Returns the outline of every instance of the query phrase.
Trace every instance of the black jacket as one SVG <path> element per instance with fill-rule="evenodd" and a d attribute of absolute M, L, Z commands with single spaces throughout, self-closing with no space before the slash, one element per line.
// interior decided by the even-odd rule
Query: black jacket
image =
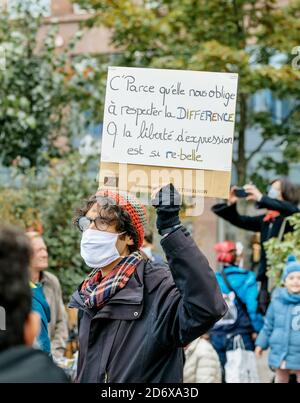
<path fill-rule="evenodd" d="M 23 346 L 19 346 L 4 351 L 0 353 L 0 383 L 65 383 L 70 382 L 64 371 L 56 366 L 46 353 L 41 351 Z"/>
<path fill-rule="evenodd" d="M 141 262 L 134 276 L 132 276 L 125 288 L 121 290 L 99 311 L 85 308 L 78 291 L 73 295 L 70 306 L 83 310 L 79 331 L 80 349 L 78 367 L 78 382 L 131 382 L 182 382 L 184 357 L 182 347 L 206 332 L 225 314 L 227 309 L 214 274 L 207 261 L 190 236 L 181 227 L 161 241 L 171 270 L 166 269 L 166 266 L 153 265 L 149 260 Z"/>
<path fill-rule="evenodd" d="M 265 214 L 257 216 L 245 216 L 238 213 L 236 204 L 228 205 L 224 203 L 217 204 L 212 207 L 212 211 L 220 217 L 228 221 L 232 224 L 238 227 L 249 231 L 260 232 L 261 236 L 261 257 L 257 279 L 260 281 L 266 281 L 266 274 L 267 264 L 266 255 L 264 247 L 264 242 L 279 235 L 284 219 L 293 214 L 299 212 L 299 209 L 293 204 L 285 201 L 281 201 L 265 196 L 263 196 L 261 200 L 257 205 L 258 208 L 263 209 L 263 208 L 280 212 L 280 215 L 272 221 L 265 222 L 263 221 Z M 284 233 L 292 231 L 291 225 L 287 222 Z"/>

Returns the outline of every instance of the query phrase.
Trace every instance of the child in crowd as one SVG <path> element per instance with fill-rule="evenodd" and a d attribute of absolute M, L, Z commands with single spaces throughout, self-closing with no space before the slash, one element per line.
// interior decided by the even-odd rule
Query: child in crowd
<path fill-rule="evenodd" d="M 210 336 L 205 335 L 193 341 L 185 350 L 185 357 L 186 359 L 184 369 L 184 383 L 222 383 L 222 374 L 221 367 L 218 355 L 208 340 Z"/>
<path fill-rule="evenodd" d="M 224 241 L 215 245 L 215 249 L 217 253 L 217 260 L 223 265 L 221 271 L 216 273 L 217 280 L 228 306 L 228 312 L 214 327 L 210 332 L 210 339 L 213 346 L 217 352 L 223 369 L 226 363 L 226 355 L 227 351 L 233 350 L 233 341 L 235 336 L 241 335 L 246 350 L 254 351 L 255 347 L 254 340 L 261 329 L 263 325 L 263 319 L 261 315 L 257 313 L 258 299 L 258 288 L 255 274 L 252 272 L 243 268 L 243 246 L 240 242 Z"/>
<path fill-rule="evenodd" d="M 279 288 L 274 291 L 271 304 L 266 315 L 264 326 L 256 342 L 256 352 L 259 357 L 262 352 L 270 347 L 269 364 L 276 371 L 276 383 L 288 383 L 289 379 L 290 373 L 296 373 L 297 377 L 297 382 L 300 383 L 300 264 L 294 256 L 290 256 L 287 263 L 283 274 L 284 288 Z"/>

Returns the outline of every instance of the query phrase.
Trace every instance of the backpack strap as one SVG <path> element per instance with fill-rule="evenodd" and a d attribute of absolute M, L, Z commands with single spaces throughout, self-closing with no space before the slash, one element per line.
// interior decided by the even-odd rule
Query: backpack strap
<path fill-rule="evenodd" d="M 285 233 L 287 222 L 287 218 L 285 217 L 281 225 L 280 230 L 278 236 L 279 237 L 277 237 L 280 242 L 283 240 Z"/>
<path fill-rule="evenodd" d="M 237 294 L 236 292 L 231 285 L 226 274 L 224 269 L 222 269 L 221 272 L 222 277 L 228 289 L 232 292 L 233 292 L 237 301 L 247 315 L 249 316 L 246 304 L 245 304 Z"/>

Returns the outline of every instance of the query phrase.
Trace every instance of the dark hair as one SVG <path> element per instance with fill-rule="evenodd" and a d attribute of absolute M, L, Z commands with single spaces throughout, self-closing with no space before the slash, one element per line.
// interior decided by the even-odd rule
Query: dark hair
<path fill-rule="evenodd" d="M 80 217 L 85 216 L 95 203 L 98 205 L 98 213 L 101 220 L 106 226 L 114 225 L 118 232 L 123 232 L 127 233 L 119 237 L 123 240 L 126 234 L 132 238 L 133 242 L 133 245 L 128 245 L 129 252 L 131 253 L 138 250 L 138 243 L 139 243 L 137 231 L 127 211 L 125 210 L 118 204 L 113 200 L 108 197 L 100 199 L 108 201 L 106 204 L 104 203 L 99 204 L 99 200 L 98 196 L 94 195 L 89 198 L 81 208 L 77 209 L 76 214 L 73 220 L 73 224 L 77 225 Z"/>
<path fill-rule="evenodd" d="M 289 179 L 285 177 L 281 178 L 278 178 L 272 181 L 271 185 L 278 181 L 280 182 L 281 188 L 281 192 L 283 200 L 287 201 L 295 205 L 298 205 L 300 200 L 300 194 L 299 185 L 294 185 L 296 184 L 291 183 Z"/>
<path fill-rule="evenodd" d="M 147 243 L 152 244 L 153 244 L 153 231 L 149 229 L 145 230 L 144 238 Z"/>
<path fill-rule="evenodd" d="M 24 344 L 24 325 L 31 311 L 32 299 L 31 290 L 29 284 L 29 266 L 31 254 L 30 242 L 26 235 L 13 227 L 0 227 L 0 307 L 3 309 L 1 313 L 5 312 L 4 322 L 5 328 L 0 331 L 0 351 L 4 350 L 11 347 Z"/>

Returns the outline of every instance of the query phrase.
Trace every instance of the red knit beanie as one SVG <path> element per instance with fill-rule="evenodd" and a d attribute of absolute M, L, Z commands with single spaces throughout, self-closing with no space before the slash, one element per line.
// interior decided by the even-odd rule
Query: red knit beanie
<path fill-rule="evenodd" d="M 96 196 L 106 197 L 113 200 L 119 205 L 126 211 L 127 211 L 136 230 L 138 235 L 138 248 L 142 248 L 144 238 L 144 234 L 147 223 L 147 212 L 145 206 L 137 199 L 131 194 L 124 191 L 115 191 L 107 189 L 99 189 L 96 194 Z"/>
<path fill-rule="evenodd" d="M 233 264 L 236 258 L 235 251 L 236 253 L 236 246 L 235 242 L 231 241 L 222 241 L 224 242 L 216 243 L 214 247 L 217 253 L 217 258 L 218 262 L 225 263 Z"/>

